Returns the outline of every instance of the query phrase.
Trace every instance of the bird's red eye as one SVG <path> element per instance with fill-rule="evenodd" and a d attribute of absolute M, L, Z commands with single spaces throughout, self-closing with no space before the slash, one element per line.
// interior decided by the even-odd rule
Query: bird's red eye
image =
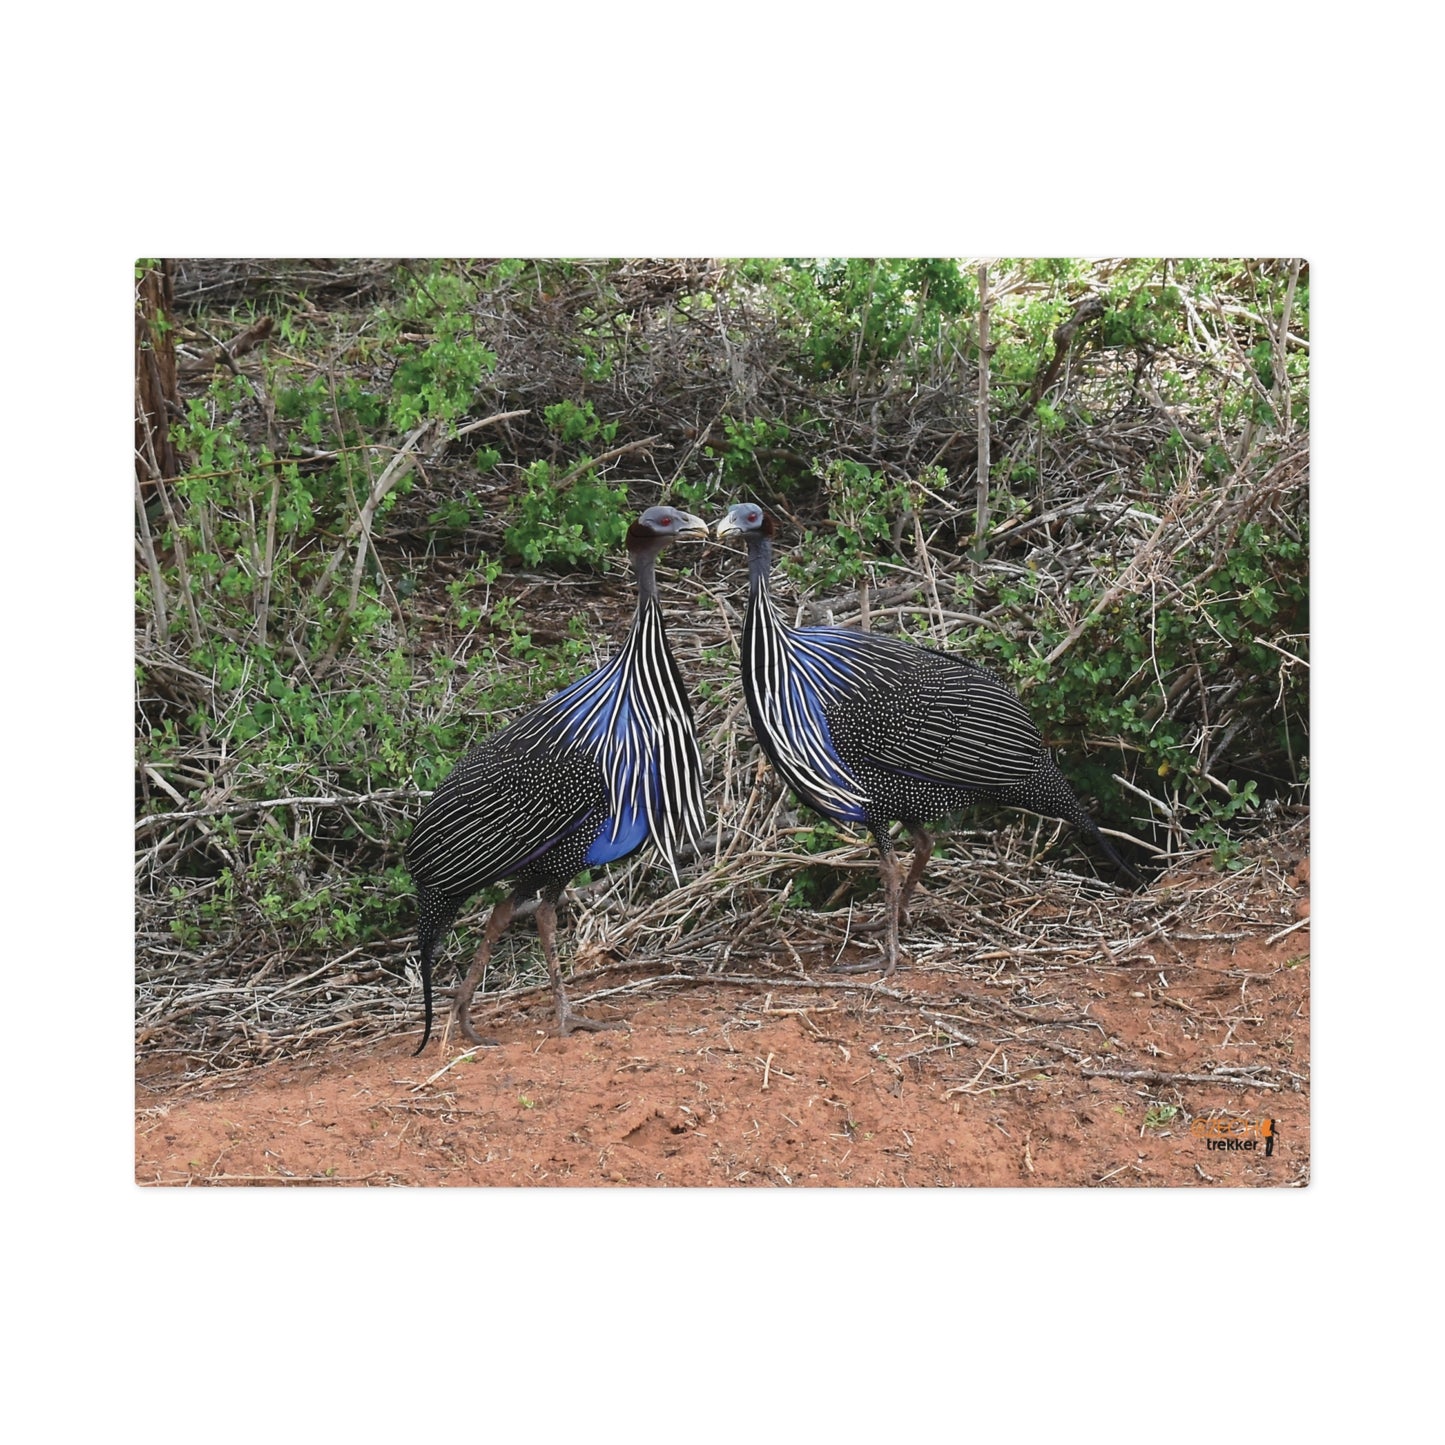
<path fill-rule="evenodd" d="M 747 517 L 747 519 L 750 523 L 758 521 L 758 514 L 755 512 L 750 512 Z"/>
<path fill-rule="evenodd" d="M 659 519 L 662 526 L 670 526 L 672 523 L 672 519 L 665 516 Z"/>

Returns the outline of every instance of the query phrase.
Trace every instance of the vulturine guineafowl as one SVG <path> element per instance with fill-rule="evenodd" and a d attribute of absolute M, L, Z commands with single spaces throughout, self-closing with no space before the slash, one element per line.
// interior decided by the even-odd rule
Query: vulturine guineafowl
<path fill-rule="evenodd" d="M 635 618 L 623 646 L 603 667 L 571 684 L 468 752 L 426 803 L 406 850 L 407 863 L 419 892 L 419 939 L 426 1025 L 418 1054 L 429 1040 L 432 1021 L 431 975 L 434 956 L 461 905 L 479 889 L 505 879 L 512 892 L 492 909 L 478 951 L 454 1001 L 453 1015 L 466 1039 L 481 1043 L 469 1019 L 470 1003 L 492 950 L 521 902 L 540 894 L 536 922 L 552 985 L 560 1033 L 608 1027 L 571 1012 L 556 953 L 556 903 L 566 885 L 585 868 L 617 862 L 654 840 L 677 879 L 680 847 L 705 827 L 701 760 L 690 706 L 665 634 L 654 569 L 660 552 L 677 537 L 707 538 L 705 521 L 669 506 L 644 510 L 626 534 L 639 592 Z"/>
<path fill-rule="evenodd" d="M 749 551 L 749 593 L 741 644 L 741 671 L 749 716 L 763 751 L 804 803 L 835 821 L 866 825 L 878 842 L 885 895 L 886 975 L 897 968 L 899 922 L 935 844 L 924 825 L 942 820 L 975 800 L 988 799 L 1065 820 L 1088 833 L 1121 871 L 1139 881 L 1100 832 L 1059 771 L 1022 703 L 1002 681 L 972 662 L 891 636 L 837 627 L 790 627 L 780 615 L 768 586 L 774 522 L 761 505 L 735 504 L 716 525 L 718 538 L 741 534 Z M 916 848 L 905 878 L 888 832 L 894 819 L 906 825 Z"/>

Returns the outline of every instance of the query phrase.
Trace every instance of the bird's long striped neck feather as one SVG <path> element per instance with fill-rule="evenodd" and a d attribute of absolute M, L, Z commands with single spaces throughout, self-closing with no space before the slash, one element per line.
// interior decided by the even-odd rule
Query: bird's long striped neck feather
<path fill-rule="evenodd" d="M 513 741 L 522 748 L 554 746 L 558 728 L 573 743 L 597 757 L 607 784 L 614 839 L 641 817 L 677 878 L 681 844 L 701 833 L 705 825 L 702 766 L 684 686 L 668 647 L 650 554 L 637 556 L 639 598 L 634 618 L 623 645 L 603 666 L 554 695 L 512 727 Z"/>
<path fill-rule="evenodd" d="M 748 538 L 750 586 L 742 643 L 745 690 L 760 739 L 787 781 L 819 810 L 842 821 L 865 822 L 867 794 L 833 747 L 826 711 L 831 704 L 839 703 L 872 672 L 866 657 L 864 635 L 837 628 L 792 628 L 783 620 L 768 584 L 772 547 L 767 537 L 756 533 Z"/>

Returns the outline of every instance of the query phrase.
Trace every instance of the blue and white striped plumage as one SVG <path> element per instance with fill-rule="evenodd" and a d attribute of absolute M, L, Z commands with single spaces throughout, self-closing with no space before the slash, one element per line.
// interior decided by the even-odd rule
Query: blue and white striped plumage
<path fill-rule="evenodd" d="M 587 866 L 617 861 L 653 838 L 676 879 L 681 847 L 705 828 L 702 765 L 686 695 L 668 650 L 658 602 L 644 597 L 624 646 L 602 667 L 566 687 L 468 753 L 427 804 L 408 846 L 408 863 L 417 881 L 446 894 L 467 894 L 515 874 L 580 829 L 596 832 L 581 862 Z"/>
<path fill-rule="evenodd" d="M 924 822 L 957 810 L 970 794 L 1003 797 L 1024 785 L 1045 755 L 1041 737 L 1017 697 L 993 675 L 968 661 L 884 635 L 834 627 L 792 628 L 783 621 L 765 585 L 751 594 L 743 634 L 743 677 L 752 723 L 763 749 L 802 798 L 819 811 L 839 821 L 868 824 L 900 816 Z M 895 812 L 885 793 L 907 797 Z"/>
<path fill-rule="evenodd" d="M 425 806 L 407 845 L 407 863 L 419 890 L 419 936 L 425 1012 L 424 1049 L 431 1026 L 431 966 L 436 950 L 462 903 L 482 887 L 505 880 L 513 885 L 507 908 L 489 921 L 486 939 L 457 999 L 458 1022 L 473 1039 L 465 1011 L 490 947 L 520 900 L 541 894 L 540 922 L 562 1031 L 588 1024 L 570 1013 L 551 949 L 552 909 L 564 886 L 584 868 L 616 862 L 654 840 L 677 881 L 682 851 L 706 827 L 702 764 L 687 696 L 667 643 L 655 580 L 655 557 L 673 537 L 706 535 L 703 521 L 668 506 L 645 511 L 627 534 L 640 588 L 637 610 L 623 647 L 602 667 L 567 686 L 466 753 Z"/>
<path fill-rule="evenodd" d="M 1078 801 L 1016 694 L 987 670 L 963 659 L 889 636 L 832 627 L 793 628 L 781 618 L 768 586 L 774 524 L 759 505 L 735 505 L 718 523 L 717 535 L 743 535 L 749 553 L 749 595 L 742 636 L 742 678 L 750 717 L 761 748 L 805 803 L 836 821 L 866 825 L 878 842 L 887 916 L 886 972 L 896 968 L 900 917 L 931 853 L 933 842 L 924 825 L 944 820 L 977 799 L 989 799 L 1064 819 L 1088 831 L 1117 866 L 1130 873 Z M 906 877 L 900 874 L 889 830 L 892 822 L 901 821 L 914 837 L 915 855 Z"/>

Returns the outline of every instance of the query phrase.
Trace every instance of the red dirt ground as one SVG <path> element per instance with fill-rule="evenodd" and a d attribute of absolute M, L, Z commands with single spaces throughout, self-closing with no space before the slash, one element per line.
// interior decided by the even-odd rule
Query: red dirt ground
<path fill-rule="evenodd" d="M 198 1081 L 178 1082 L 143 1064 L 137 1078 L 136 1181 L 142 1185 L 669 1185 L 1298 1186 L 1309 1181 L 1308 928 L 1269 945 L 1262 938 L 1181 946 L 1169 963 L 1040 973 L 1011 964 L 939 968 L 934 954 L 876 989 L 876 975 L 782 974 L 755 982 L 666 983 L 609 1011 L 626 1029 L 556 1038 L 546 992 L 486 1023 L 483 999 L 476 1018 L 499 1047 L 462 1050 L 434 1043 L 415 1059 L 416 1032 Z M 1276 1120 L 1276 1148 L 1211 1149 L 1198 1132 L 1212 1121 L 1256 1122 Z M 1293 878 L 1298 916 L 1308 913 L 1306 859 Z M 605 984 L 648 977 L 646 968 L 608 967 Z M 1220 1068 L 1254 1073 L 1252 1084 L 1208 1077 Z M 609 1004 L 594 1000 L 585 1011 L 607 1018 Z"/>

